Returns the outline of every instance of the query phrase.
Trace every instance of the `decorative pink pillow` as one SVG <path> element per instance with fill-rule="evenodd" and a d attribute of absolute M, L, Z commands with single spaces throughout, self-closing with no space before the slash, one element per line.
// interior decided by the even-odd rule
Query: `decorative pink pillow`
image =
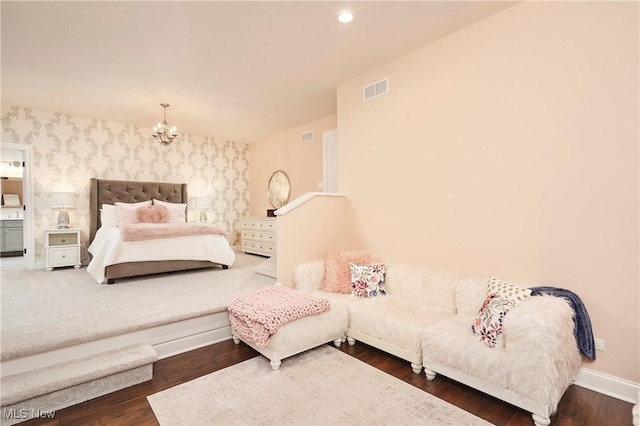
<path fill-rule="evenodd" d="M 164 206 L 158 205 L 148 206 L 138 207 L 135 211 L 136 219 L 138 223 L 164 223 L 168 222 L 169 218 L 169 213 L 168 209 Z"/>
<path fill-rule="evenodd" d="M 169 213 L 169 217 L 168 222 L 173 223 L 182 223 L 186 222 L 186 211 L 187 203 L 174 203 L 153 199 L 153 205 L 161 205 L 167 208 Z"/>
<path fill-rule="evenodd" d="M 351 294 L 351 280 L 350 263 L 363 264 L 369 264 L 371 260 L 367 251 L 348 251 L 342 252 L 330 251 L 325 258 L 325 272 L 324 281 L 321 290 L 331 292 L 347 294 Z"/>

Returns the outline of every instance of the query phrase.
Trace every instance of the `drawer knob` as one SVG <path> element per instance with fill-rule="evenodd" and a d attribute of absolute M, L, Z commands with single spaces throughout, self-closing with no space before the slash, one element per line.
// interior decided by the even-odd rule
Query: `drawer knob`
<path fill-rule="evenodd" d="M 64 239 L 61 239 L 61 242 L 64 242 L 62 243 L 66 242 L 66 239 L 62 238 Z"/>

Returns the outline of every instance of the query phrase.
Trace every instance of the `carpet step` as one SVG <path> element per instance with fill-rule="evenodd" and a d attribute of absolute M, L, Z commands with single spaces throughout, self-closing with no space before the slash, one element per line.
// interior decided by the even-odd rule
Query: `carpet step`
<path fill-rule="evenodd" d="M 138 344 L 115 349 L 92 355 L 8 376 L 2 378 L 2 393 L 0 397 L 0 404 L 2 408 L 2 425 L 12 425 L 34 417 L 43 417 L 50 416 L 57 410 L 152 379 L 153 363 L 159 358 L 154 349 L 148 344 Z"/>
<path fill-rule="evenodd" d="M 275 257 L 271 257 L 260 264 L 256 266 L 254 270 L 256 274 L 275 279 L 277 278 L 276 259 Z"/>

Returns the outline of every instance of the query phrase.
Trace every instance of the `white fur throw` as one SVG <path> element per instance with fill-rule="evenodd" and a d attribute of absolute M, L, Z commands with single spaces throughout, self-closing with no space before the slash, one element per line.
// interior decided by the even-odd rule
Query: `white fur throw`
<path fill-rule="evenodd" d="M 216 234 L 225 235 L 224 231 L 214 225 L 195 223 L 136 223 L 132 224 L 125 224 L 120 227 L 121 231 L 121 236 L 123 241 L 137 241 L 184 236 L 201 235 Z"/>

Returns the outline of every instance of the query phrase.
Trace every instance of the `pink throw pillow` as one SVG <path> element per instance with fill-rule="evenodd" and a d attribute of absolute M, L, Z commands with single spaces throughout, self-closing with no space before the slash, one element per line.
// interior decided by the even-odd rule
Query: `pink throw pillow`
<path fill-rule="evenodd" d="M 363 264 L 369 264 L 371 260 L 368 253 L 364 251 L 348 251 L 342 252 L 330 251 L 325 258 L 325 272 L 324 281 L 321 290 L 331 292 L 347 294 L 351 294 L 351 276 L 349 263 Z"/>
<path fill-rule="evenodd" d="M 158 205 L 148 206 L 138 207 L 135 211 L 136 219 L 138 223 L 164 223 L 168 222 L 169 218 L 169 213 L 168 209 L 164 206 Z"/>

